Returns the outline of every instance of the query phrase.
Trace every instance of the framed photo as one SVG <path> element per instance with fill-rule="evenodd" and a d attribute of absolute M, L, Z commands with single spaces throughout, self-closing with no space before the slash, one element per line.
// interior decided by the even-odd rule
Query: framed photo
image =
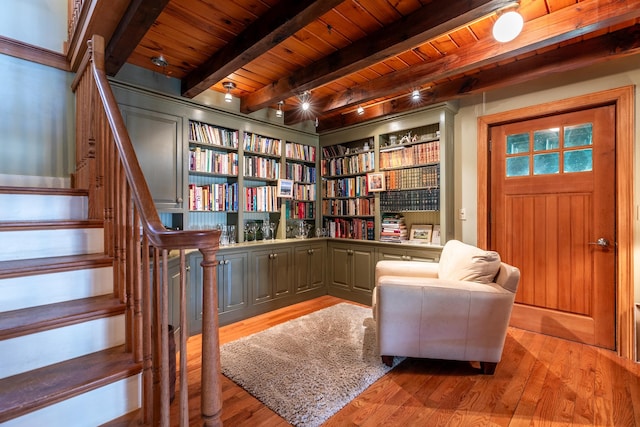
<path fill-rule="evenodd" d="M 367 186 L 369 192 L 379 192 L 385 190 L 385 177 L 384 173 L 367 173 Z"/>
<path fill-rule="evenodd" d="M 283 198 L 293 198 L 293 180 L 283 179 L 278 179 L 277 183 L 277 187 L 276 196 Z"/>
<path fill-rule="evenodd" d="M 433 224 L 425 224 L 423 225 L 413 225 L 411 228 L 410 237 L 410 241 L 414 243 L 421 243 L 430 244 L 433 230 Z"/>

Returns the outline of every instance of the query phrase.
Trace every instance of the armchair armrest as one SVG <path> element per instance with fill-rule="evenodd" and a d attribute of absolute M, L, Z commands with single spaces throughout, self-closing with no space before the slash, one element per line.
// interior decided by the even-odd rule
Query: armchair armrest
<path fill-rule="evenodd" d="M 438 264 L 436 263 L 411 261 L 393 261 L 387 260 L 385 261 L 380 261 L 376 264 L 375 277 L 375 282 L 378 283 L 378 279 L 383 276 L 417 277 L 423 277 L 438 278 Z"/>

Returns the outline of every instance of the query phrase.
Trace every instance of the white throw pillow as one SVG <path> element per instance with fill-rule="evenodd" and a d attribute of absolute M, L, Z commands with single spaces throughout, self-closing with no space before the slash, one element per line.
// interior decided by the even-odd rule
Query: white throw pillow
<path fill-rule="evenodd" d="M 501 261 L 498 253 L 494 251 L 487 251 L 471 245 L 466 244 L 457 240 L 448 240 L 443 249 L 438 268 L 438 273 L 439 277 L 444 279 L 470 281 L 481 283 L 489 283 L 493 282 L 500 266 Z"/>

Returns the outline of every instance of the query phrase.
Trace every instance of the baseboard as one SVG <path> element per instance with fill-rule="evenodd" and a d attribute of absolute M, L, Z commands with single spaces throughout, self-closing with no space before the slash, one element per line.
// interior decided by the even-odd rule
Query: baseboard
<path fill-rule="evenodd" d="M 37 176 L 23 175 L 18 175 L 0 174 L 0 186 L 23 187 L 54 188 L 70 188 L 71 182 L 70 178 L 58 177 Z"/>

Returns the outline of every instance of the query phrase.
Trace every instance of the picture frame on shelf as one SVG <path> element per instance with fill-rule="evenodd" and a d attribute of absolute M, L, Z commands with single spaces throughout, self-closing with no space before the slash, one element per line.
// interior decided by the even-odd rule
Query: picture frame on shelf
<path fill-rule="evenodd" d="M 367 188 L 369 192 L 378 192 L 385 191 L 385 174 L 380 172 L 376 172 L 372 173 L 367 173 Z"/>
<path fill-rule="evenodd" d="M 431 240 L 433 231 L 433 224 L 414 224 L 411 228 L 410 236 L 409 240 L 413 243 L 431 244 Z"/>
<path fill-rule="evenodd" d="M 293 180 L 285 179 L 278 179 L 277 184 L 276 196 L 281 198 L 285 198 L 292 199 L 293 197 Z"/>

